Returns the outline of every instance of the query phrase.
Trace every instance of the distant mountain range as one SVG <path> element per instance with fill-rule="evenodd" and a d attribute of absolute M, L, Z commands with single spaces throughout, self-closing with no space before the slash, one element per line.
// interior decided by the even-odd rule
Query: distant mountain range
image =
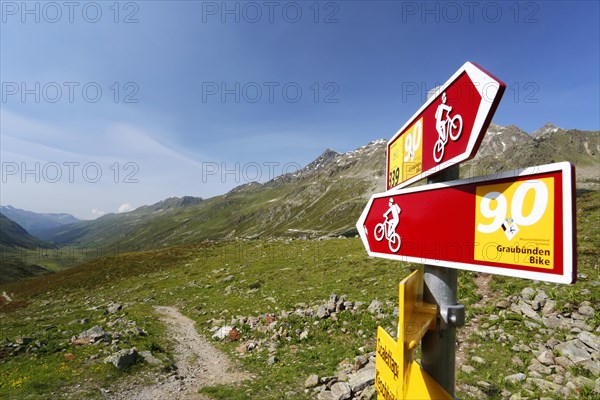
<path fill-rule="evenodd" d="M 77 222 L 80 220 L 69 214 L 59 213 L 37 213 L 16 208 L 9 205 L 7 206 L 0 206 L 0 212 L 24 228 L 29 233 L 37 237 L 41 231 Z"/>
<path fill-rule="evenodd" d="M 68 214 L 39 214 L 10 207 L 2 207 L 1 211 L 43 242 L 33 238 L 3 218 L 2 232 L 6 231 L 17 247 L 45 246 L 47 241 L 59 246 L 72 245 L 76 247 L 99 249 L 105 248 L 122 252 L 145 250 L 201 241 L 237 238 L 315 238 L 331 236 L 352 236 L 356 234 L 355 224 L 370 195 L 385 190 L 386 140 L 381 139 L 344 154 L 327 149 L 315 160 L 299 171 L 277 177 L 266 183 L 251 182 L 237 187 L 226 194 L 208 199 L 194 197 L 170 198 L 152 205 L 142 206 L 131 212 L 106 215 L 92 221 L 80 221 Z M 491 124 L 474 159 L 461 165 L 461 177 L 469 177 L 568 160 L 576 165 L 577 189 L 600 190 L 600 131 L 567 130 L 548 124 L 530 135 L 515 126 L 502 126 Z"/>
<path fill-rule="evenodd" d="M 347 235 L 355 235 L 354 225 L 369 196 L 373 193 L 385 190 L 386 141 L 381 139 L 344 154 L 329 149 L 300 171 L 280 176 L 266 183 L 247 183 L 232 190 L 227 194 L 207 199 L 189 197 L 168 199 L 153 205 L 141 207 L 131 212 L 107 215 L 92 221 L 82 221 L 37 232 L 40 238 L 60 245 L 75 244 L 85 247 L 119 245 L 122 251 L 157 248 L 184 243 L 237 237 L 246 238 L 273 237 L 313 237 Z M 600 186 L 600 131 L 567 130 L 549 124 L 530 135 L 515 126 L 501 126 L 492 124 L 486 134 L 475 159 L 461 165 L 461 177 L 474 176 L 568 160 L 577 166 L 577 187 L 597 190 Z"/>
<path fill-rule="evenodd" d="M 576 165 L 577 188 L 596 190 L 600 189 L 600 131 L 583 131 L 574 129 L 566 130 L 549 123 L 529 135 L 524 131 L 515 126 L 502 126 L 491 124 L 476 156 L 473 160 L 461 166 L 461 174 L 480 175 L 562 161 L 568 161 Z"/>

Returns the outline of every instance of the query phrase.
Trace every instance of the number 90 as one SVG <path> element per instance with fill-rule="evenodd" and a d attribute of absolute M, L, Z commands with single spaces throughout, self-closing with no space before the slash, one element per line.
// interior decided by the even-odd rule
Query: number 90
<path fill-rule="evenodd" d="M 541 219 L 545 212 L 548 204 L 548 189 L 546 184 L 542 181 L 528 181 L 519 185 L 514 194 L 510 206 L 511 216 L 516 224 L 522 226 L 529 226 L 535 224 Z M 484 195 L 480 202 L 479 212 L 486 218 L 494 220 L 489 224 L 478 223 L 477 231 L 484 233 L 492 233 L 499 229 L 506 218 L 509 206 L 507 198 L 502 193 L 493 191 Z M 523 210 L 525 198 L 527 194 L 530 190 L 534 190 L 535 194 L 533 207 L 528 216 L 523 215 Z M 495 208 L 491 209 L 491 204 L 494 199 L 497 203 Z"/>

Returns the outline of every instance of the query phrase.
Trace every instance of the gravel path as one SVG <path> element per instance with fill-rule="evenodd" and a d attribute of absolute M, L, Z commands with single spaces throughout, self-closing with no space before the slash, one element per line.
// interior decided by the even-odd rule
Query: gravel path
<path fill-rule="evenodd" d="M 160 320 L 167 325 L 169 335 L 176 342 L 174 350 L 174 361 L 177 367 L 175 375 L 165 376 L 159 376 L 156 384 L 148 386 L 133 385 L 124 389 L 115 390 L 114 396 L 110 399 L 119 400 L 131 399 L 142 400 L 170 399 L 201 400 L 207 400 L 206 396 L 199 394 L 198 390 L 203 387 L 222 384 L 227 385 L 233 385 L 251 377 L 248 373 L 236 370 L 232 363 L 224 353 L 214 347 L 205 339 L 197 333 L 194 321 L 180 313 L 175 307 L 156 306 L 156 312 L 160 315 Z"/>

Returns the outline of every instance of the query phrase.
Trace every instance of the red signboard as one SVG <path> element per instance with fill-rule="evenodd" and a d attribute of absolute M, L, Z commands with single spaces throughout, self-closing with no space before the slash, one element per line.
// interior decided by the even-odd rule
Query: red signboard
<path fill-rule="evenodd" d="M 575 228 L 574 209 L 574 168 L 570 163 L 564 162 L 483 177 L 421 186 L 373 195 L 357 223 L 357 228 L 369 255 L 374 256 L 468 270 L 560 283 L 573 283 L 576 278 Z"/>
<path fill-rule="evenodd" d="M 489 125 L 506 87 L 504 83 L 474 64 L 467 62 L 443 85 L 437 91 L 437 95 L 430 98 L 392 138 L 388 143 L 387 152 L 387 189 L 404 186 L 466 160 L 474 156 Z"/>

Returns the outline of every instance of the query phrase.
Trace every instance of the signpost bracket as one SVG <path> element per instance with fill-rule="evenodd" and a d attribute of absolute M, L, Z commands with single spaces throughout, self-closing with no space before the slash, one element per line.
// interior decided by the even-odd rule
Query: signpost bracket
<path fill-rule="evenodd" d="M 465 306 L 462 304 L 457 304 L 455 305 L 444 305 L 440 307 L 440 313 L 441 317 L 445 323 L 449 326 L 456 327 L 460 327 L 464 325 L 465 321 Z"/>

